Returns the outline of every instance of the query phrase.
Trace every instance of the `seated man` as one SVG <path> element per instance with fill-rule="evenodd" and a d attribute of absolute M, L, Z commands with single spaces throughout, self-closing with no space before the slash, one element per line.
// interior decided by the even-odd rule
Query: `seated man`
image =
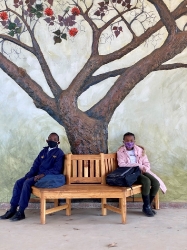
<path fill-rule="evenodd" d="M 159 177 L 153 173 L 150 169 L 150 164 L 146 155 L 143 148 L 139 146 L 135 145 L 135 136 L 133 133 L 127 132 L 129 133 L 124 134 L 123 139 L 124 145 L 119 148 L 117 152 L 117 156 L 118 164 L 119 167 L 123 167 L 127 166 L 130 167 L 139 166 L 140 169 L 142 173 L 141 174 L 138 178 L 137 184 L 142 184 L 142 190 L 143 208 L 143 212 L 146 216 L 151 217 L 156 213 L 151 207 L 150 205 L 158 191 L 160 186 L 163 193 L 165 193 L 167 189 L 165 185 Z"/>
<path fill-rule="evenodd" d="M 14 185 L 12 198 L 10 202 L 11 207 L 4 215 L 0 216 L 0 219 L 10 219 L 13 221 L 17 221 L 25 219 L 24 211 L 28 205 L 31 193 L 31 188 L 35 183 L 46 175 L 57 175 L 63 173 L 64 154 L 62 150 L 58 148 L 59 140 L 59 136 L 55 133 L 51 133 L 46 141 L 48 143 L 48 147 L 44 147 L 44 148 L 39 154 L 35 160 L 29 172 L 22 178 L 16 181 L 15 185 Z M 18 212 L 17 209 L 18 205 L 19 207 Z"/>

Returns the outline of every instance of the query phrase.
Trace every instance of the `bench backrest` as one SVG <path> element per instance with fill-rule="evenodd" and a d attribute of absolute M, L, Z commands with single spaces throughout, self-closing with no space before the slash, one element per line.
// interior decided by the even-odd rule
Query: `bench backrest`
<path fill-rule="evenodd" d="M 115 153 L 111 153 L 109 154 L 103 154 L 104 170 L 105 176 L 104 174 L 103 182 L 105 185 L 106 181 L 106 175 L 110 173 L 115 170 L 118 166 L 117 161 L 117 154 Z"/>
<path fill-rule="evenodd" d="M 65 168 L 64 173 L 66 176 L 66 183 L 69 184 L 79 183 L 82 184 L 97 184 L 95 183 L 105 184 L 106 175 L 114 170 L 117 166 L 117 158 L 116 153 L 109 154 L 105 154 L 101 153 L 102 154 L 94 155 L 79 155 L 67 154 L 65 157 Z"/>

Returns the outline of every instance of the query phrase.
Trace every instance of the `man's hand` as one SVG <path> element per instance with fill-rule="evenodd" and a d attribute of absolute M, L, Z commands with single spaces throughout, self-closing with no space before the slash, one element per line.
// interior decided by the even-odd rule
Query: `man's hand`
<path fill-rule="evenodd" d="M 34 177 L 34 181 L 38 181 L 39 180 L 43 177 L 44 177 L 44 174 L 39 174 L 41 175 L 37 175 Z"/>

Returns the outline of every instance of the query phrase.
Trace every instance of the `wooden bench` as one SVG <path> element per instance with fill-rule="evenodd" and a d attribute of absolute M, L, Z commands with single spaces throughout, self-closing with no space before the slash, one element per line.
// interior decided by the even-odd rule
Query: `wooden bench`
<path fill-rule="evenodd" d="M 117 213 L 121 214 L 122 223 L 126 223 L 126 206 L 127 198 L 133 195 L 141 193 L 141 185 L 133 185 L 132 188 L 120 187 L 114 187 L 106 185 L 106 175 L 111 172 L 117 168 L 117 160 L 116 153 L 106 154 L 102 153 L 98 155 L 77 155 L 69 154 L 65 155 L 65 165 L 64 173 L 66 176 L 66 185 L 58 188 L 48 189 L 32 187 L 32 193 L 36 196 L 40 198 L 41 207 L 40 208 L 41 212 L 40 216 L 41 220 L 41 224 L 45 224 L 45 219 L 47 214 L 53 213 L 61 210 L 66 209 L 66 215 L 71 215 L 71 200 L 76 198 L 80 199 L 89 198 L 93 199 L 97 198 L 101 198 L 101 211 L 102 215 L 107 215 L 107 209 Z M 107 204 L 107 198 L 119 198 L 119 207 L 115 207 L 111 205 Z M 46 200 L 53 199 L 54 201 L 54 208 L 46 209 Z M 159 198 L 157 193 L 155 200 L 155 208 L 159 210 Z M 66 203 L 63 205 L 58 205 L 58 199 L 66 199 Z"/>

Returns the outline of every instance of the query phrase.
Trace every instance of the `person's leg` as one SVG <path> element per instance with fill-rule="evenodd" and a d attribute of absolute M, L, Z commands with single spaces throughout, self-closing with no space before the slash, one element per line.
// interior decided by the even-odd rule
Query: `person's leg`
<path fill-rule="evenodd" d="M 34 177 L 27 179 L 24 183 L 21 194 L 19 202 L 19 211 L 21 211 L 21 212 L 25 210 L 28 206 L 29 200 L 30 200 L 31 192 L 31 187 L 35 184 Z"/>
<path fill-rule="evenodd" d="M 0 219 L 8 219 L 15 215 L 16 214 L 19 201 L 23 185 L 26 179 L 25 177 L 22 178 L 16 181 L 14 185 L 12 197 L 10 202 L 11 208 L 10 206 L 10 210 L 7 211 L 4 215 L 0 216 Z"/>
<path fill-rule="evenodd" d="M 25 219 L 25 216 L 24 211 L 28 205 L 31 194 L 31 188 L 34 184 L 35 183 L 34 178 L 33 176 L 32 178 L 30 178 L 26 180 L 25 181 L 23 185 L 19 201 L 19 207 L 18 211 L 11 219 L 12 221 L 16 221 L 20 220 Z"/>
<path fill-rule="evenodd" d="M 155 177 L 148 173 L 144 173 L 144 176 L 148 177 L 151 182 L 150 197 L 150 203 L 152 202 L 160 187 L 160 183 L 159 182 Z"/>
<path fill-rule="evenodd" d="M 150 194 L 150 190 L 151 182 L 149 178 L 142 174 L 138 177 L 136 184 L 137 183 L 142 185 L 142 195 L 143 195 L 145 196 Z"/>
<path fill-rule="evenodd" d="M 145 215 L 149 217 L 155 216 L 154 215 L 154 214 L 151 208 L 150 203 L 150 191 L 151 183 L 150 179 L 146 176 L 142 174 L 138 177 L 137 183 L 142 184 L 142 194 L 143 204 L 143 208 L 142 210 Z"/>
<path fill-rule="evenodd" d="M 10 202 L 11 206 L 11 208 L 16 208 L 17 210 L 17 206 L 18 207 L 21 194 L 24 183 L 26 180 L 26 178 L 24 177 L 20 179 L 16 181 L 16 182 L 13 189 L 13 194 Z"/>

